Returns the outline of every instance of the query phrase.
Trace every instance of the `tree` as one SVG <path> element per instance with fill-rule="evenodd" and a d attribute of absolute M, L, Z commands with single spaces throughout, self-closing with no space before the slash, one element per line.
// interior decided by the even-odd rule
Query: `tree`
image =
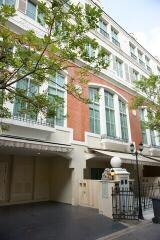
<path fill-rule="evenodd" d="M 144 127 L 152 130 L 156 130 L 160 132 L 160 76 L 155 75 L 151 75 L 149 78 L 145 78 L 135 81 L 135 85 L 136 89 L 140 94 L 136 96 L 133 100 L 132 105 L 131 107 L 136 109 L 141 107 L 145 107 L 147 110 L 147 120 L 144 124 Z"/>
<path fill-rule="evenodd" d="M 39 112 L 48 117 L 55 117 L 58 107 L 63 105 L 63 100 L 59 96 L 54 96 L 54 100 L 49 98 L 47 92 L 39 92 L 37 89 L 41 87 L 45 81 L 54 81 L 55 74 L 66 71 L 70 68 L 74 68 L 76 72 L 76 78 L 72 76 L 68 76 L 68 83 L 62 86 L 67 92 L 87 104 L 89 99 L 83 93 L 83 86 L 87 83 L 87 76 L 89 71 L 93 73 L 98 72 L 103 68 L 109 66 L 105 59 L 106 54 L 104 50 L 99 48 L 98 44 L 95 39 L 91 39 L 88 35 L 88 32 L 96 28 L 102 12 L 100 8 L 87 5 L 84 7 L 80 4 L 74 4 L 67 0 L 51 0 L 38 3 L 38 20 L 41 25 L 45 26 L 45 34 L 42 36 L 37 36 L 33 30 L 25 31 L 21 33 L 15 33 L 9 28 L 8 23 L 11 17 L 15 16 L 16 12 L 13 6 L 3 5 L 0 8 L 0 118 L 10 117 L 11 114 L 5 104 L 7 101 L 12 102 L 17 101 L 21 106 L 20 114 L 26 113 L 31 117 L 35 117 Z M 31 82 L 32 88 L 30 88 L 28 93 L 28 88 L 21 84 L 27 80 Z M 81 66 L 78 66 L 76 61 L 81 60 Z M 82 92 L 77 87 L 77 83 L 82 87 Z"/>

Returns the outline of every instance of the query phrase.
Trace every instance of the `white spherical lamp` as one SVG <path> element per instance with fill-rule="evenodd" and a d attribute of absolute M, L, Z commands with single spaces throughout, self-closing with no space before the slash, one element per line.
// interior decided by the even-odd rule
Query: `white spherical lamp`
<path fill-rule="evenodd" d="M 114 168 L 120 168 L 122 163 L 122 160 L 118 157 L 112 157 L 110 162 L 113 169 Z"/>

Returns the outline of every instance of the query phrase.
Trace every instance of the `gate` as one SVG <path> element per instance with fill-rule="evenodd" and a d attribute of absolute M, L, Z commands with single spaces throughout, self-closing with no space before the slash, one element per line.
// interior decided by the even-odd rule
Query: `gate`
<path fill-rule="evenodd" d="M 113 219 L 119 220 L 123 219 L 132 220 L 138 220 L 138 202 L 136 197 L 135 196 L 134 192 L 130 189 L 121 189 L 116 187 L 116 188 L 112 190 L 112 201 L 113 215 Z"/>
<path fill-rule="evenodd" d="M 139 208 L 138 195 L 138 189 L 137 185 L 135 185 L 130 188 L 121 188 L 117 187 L 113 189 L 112 190 L 112 203 L 113 219 L 120 220 L 125 220 L 123 219 L 132 220 L 138 220 L 138 212 Z M 140 188 L 141 192 L 141 197 L 142 209 L 145 210 L 151 208 L 152 208 L 152 198 L 155 197 L 160 197 L 160 183 L 156 184 L 142 184 Z"/>

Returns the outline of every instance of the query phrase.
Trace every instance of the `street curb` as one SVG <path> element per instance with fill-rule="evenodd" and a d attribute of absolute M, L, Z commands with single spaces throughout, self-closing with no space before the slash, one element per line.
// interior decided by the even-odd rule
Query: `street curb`
<path fill-rule="evenodd" d="M 106 236 L 96 239 L 97 240 L 113 240 L 119 238 L 117 237 L 123 236 L 134 231 L 136 229 L 138 229 L 144 227 L 148 225 L 151 225 L 152 223 L 150 220 L 149 221 L 145 221 L 141 223 L 138 225 L 131 226 L 127 228 L 116 232 L 112 234 L 110 234 Z M 124 225 L 126 225 L 125 223 Z"/>

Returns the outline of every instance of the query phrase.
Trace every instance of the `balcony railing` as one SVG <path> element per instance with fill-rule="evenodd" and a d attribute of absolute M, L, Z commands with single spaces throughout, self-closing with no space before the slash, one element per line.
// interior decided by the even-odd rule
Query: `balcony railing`
<path fill-rule="evenodd" d="M 152 71 L 153 70 L 149 67 L 151 66 L 146 65 L 147 70 L 151 73 Z"/>
<path fill-rule="evenodd" d="M 43 119 L 35 119 L 24 116 L 18 115 L 13 115 L 12 114 L 11 119 L 23 122 L 30 124 L 34 124 L 44 126 L 50 127 L 54 128 L 54 124 L 52 121 L 52 123 L 47 121 Z"/>
<path fill-rule="evenodd" d="M 101 139 L 105 139 L 114 140 L 116 141 L 128 143 L 129 141 L 129 139 L 123 139 L 118 137 L 110 136 L 106 135 L 108 134 L 103 134 L 102 136 L 101 134 Z"/>
<path fill-rule="evenodd" d="M 109 38 L 109 34 L 104 30 L 101 28 L 100 29 L 100 33 L 106 37 Z"/>
<path fill-rule="evenodd" d="M 137 60 L 137 56 L 133 53 L 131 51 L 131 57 L 135 60 Z"/>
<path fill-rule="evenodd" d="M 116 46 L 120 47 L 120 43 L 113 37 L 112 36 L 112 41 Z"/>
<path fill-rule="evenodd" d="M 139 63 L 143 66 L 145 66 L 145 63 L 140 59 L 139 58 Z"/>

